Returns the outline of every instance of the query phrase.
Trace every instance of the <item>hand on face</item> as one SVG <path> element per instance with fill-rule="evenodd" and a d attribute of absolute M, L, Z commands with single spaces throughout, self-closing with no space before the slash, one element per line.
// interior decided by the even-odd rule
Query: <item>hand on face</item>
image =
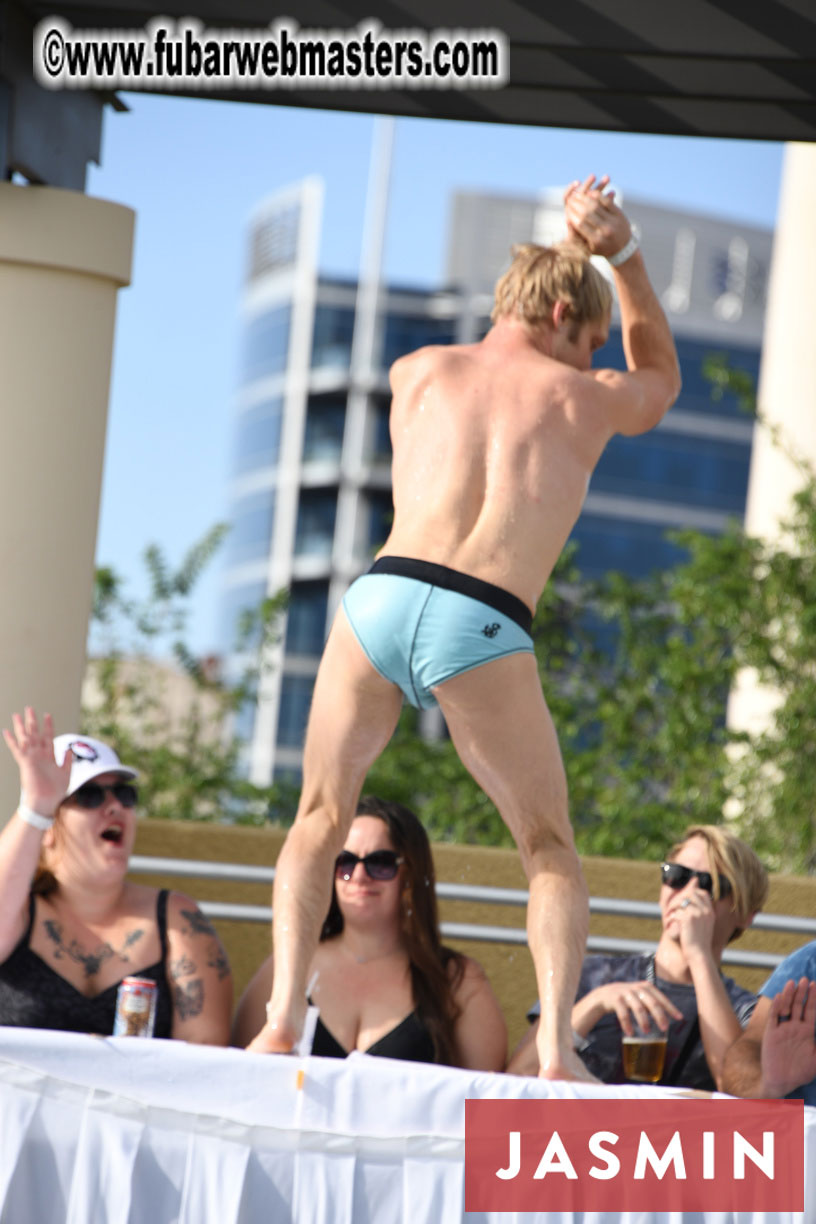
<path fill-rule="evenodd" d="M 680 946 L 687 956 L 695 952 L 710 952 L 712 946 L 716 917 L 714 906 L 711 895 L 700 887 L 694 877 L 690 882 L 677 896 L 672 913 L 678 925 Z"/>
<path fill-rule="evenodd" d="M 631 226 L 624 213 L 614 202 L 614 191 L 607 191 L 610 176 L 604 176 L 596 183 L 594 175 L 590 175 L 583 183 L 573 182 L 566 191 L 564 199 L 565 213 L 569 235 L 583 243 L 592 254 L 606 256 L 615 254 L 625 246 L 631 236 Z"/>
<path fill-rule="evenodd" d="M 26 707 L 23 719 L 16 712 L 13 716 L 14 733 L 3 729 L 3 736 L 19 768 L 21 788 L 26 805 L 43 816 L 52 816 L 63 799 L 68 788 L 74 755 L 69 751 L 61 765 L 56 764 L 53 746 L 53 724 L 51 715 L 46 713 L 43 717 L 41 730 L 34 709 Z"/>

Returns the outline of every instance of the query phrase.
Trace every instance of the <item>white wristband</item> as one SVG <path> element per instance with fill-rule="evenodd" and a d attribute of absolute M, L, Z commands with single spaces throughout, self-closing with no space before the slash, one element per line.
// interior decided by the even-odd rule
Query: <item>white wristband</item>
<path fill-rule="evenodd" d="M 48 830 L 54 825 L 54 818 L 42 815 L 21 802 L 17 808 L 17 814 L 25 823 L 43 832 Z"/>
<path fill-rule="evenodd" d="M 614 267 L 618 267 L 631 257 L 639 248 L 639 242 L 633 232 L 628 241 L 617 253 L 606 257 L 608 262 Z"/>

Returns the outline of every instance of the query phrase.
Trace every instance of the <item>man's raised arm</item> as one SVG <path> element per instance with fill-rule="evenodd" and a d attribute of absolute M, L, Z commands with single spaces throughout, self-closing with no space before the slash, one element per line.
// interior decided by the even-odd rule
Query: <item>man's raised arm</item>
<path fill-rule="evenodd" d="M 593 254 L 606 257 L 613 269 L 620 310 L 623 344 L 629 374 L 607 369 L 596 370 L 594 377 L 613 393 L 610 407 L 616 432 L 631 435 L 642 433 L 655 426 L 675 401 L 681 389 L 681 379 L 675 344 L 663 310 L 649 280 L 644 261 L 627 217 L 614 201 L 614 193 L 606 191 L 609 180 L 605 176 L 596 184 L 593 175 L 582 184 L 573 184 L 565 195 L 565 213 L 570 234 L 583 242 Z"/>

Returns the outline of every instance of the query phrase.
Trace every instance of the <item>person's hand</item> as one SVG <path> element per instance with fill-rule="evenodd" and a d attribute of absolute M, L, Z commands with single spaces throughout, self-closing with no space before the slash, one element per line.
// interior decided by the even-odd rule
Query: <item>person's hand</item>
<path fill-rule="evenodd" d="M 266 1008 L 267 1020 L 261 1030 L 246 1047 L 247 1051 L 259 1053 L 281 1053 L 288 1054 L 295 1053 L 303 1031 L 307 1008 L 307 1003 L 304 995 L 302 1007 L 294 1008 L 290 1011 L 273 1009 L 271 1002 Z"/>
<path fill-rule="evenodd" d="M 595 175 L 590 175 L 583 183 L 573 182 L 567 189 L 564 199 L 565 213 L 569 236 L 583 243 L 592 254 L 604 256 L 614 255 L 624 247 L 631 236 L 631 225 L 623 212 L 614 201 L 614 191 L 607 191 L 609 176 L 604 176 L 596 182 Z"/>
<path fill-rule="evenodd" d="M 680 945 L 687 958 L 692 960 L 695 956 L 711 957 L 715 922 L 714 902 L 710 894 L 699 887 L 695 877 L 689 886 L 682 891 L 682 897 L 672 904 L 671 915 L 678 923 Z"/>
<path fill-rule="evenodd" d="M 26 707 L 23 719 L 15 712 L 12 717 L 14 732 L 3 729 L 3 737 L 19 768 L 21 789 L 26 805 L 42 816 L 52 816 L 65 796 L 69 785 L 73 756 L 71 751 L 66 752 L 65 759 L 61 765 L 56 764 L 53 746 L 53 724 L 51 715 L 46 713 L 43 717 L 41 730 L 34 709 Z"/>
<path fill-rule="evenodd" d="M 816 983 L 803 977 L 797 983 L 790 979 L 772 1001 L 761 1047 L 762 1087 L 760 1096 L 778 1098 L 816 1078 Z"/>
<path fill-rule="evenodd" d="M 576 1006 L 584 1004 L 587 1009 L 597 1014 L 590 1024 L 574 1025 L 583 1037 L 604 1013 L 615 1013 L 622 1030 L 628 1036 L 634 1035 L 635 1023 L 646 1029 L 653 1024 L 664 1034 L 668 1029 L 671 1019 L 680 1020 L 683 1015 L 668 998 L 652 983 L 645 980 L 632 982 L 611 982 L 590 991 Z"/>

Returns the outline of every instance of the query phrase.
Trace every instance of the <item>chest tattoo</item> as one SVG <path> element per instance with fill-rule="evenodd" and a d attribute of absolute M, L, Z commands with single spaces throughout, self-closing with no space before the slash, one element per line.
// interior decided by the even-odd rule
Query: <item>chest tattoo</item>
<path fill-rule="evenodd" d="M 106 962 L 115 957 L 126 963 L 130 963 L 129 949 L 141 939 L 145 933 L 143 928 L 136 928 L 126 935 L 120 947 L 116 949 L 106 940 L 89 952 L 77 939 L 67 940 L 60 923 L 52 919 L 46 919 L 43 924 L 45 933 L 52 945 L 52 953 L 55 960 L 68 959 L 82 966 L 86 978 L 94 978 Z"/>

